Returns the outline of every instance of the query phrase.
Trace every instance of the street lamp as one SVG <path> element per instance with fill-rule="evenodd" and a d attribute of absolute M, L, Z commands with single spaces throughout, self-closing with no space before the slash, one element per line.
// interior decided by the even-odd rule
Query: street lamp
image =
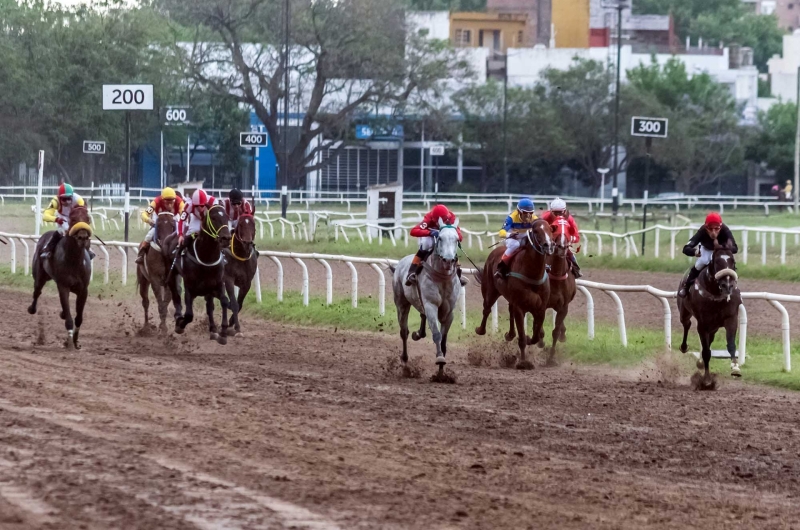
<path fill-rule="evenodd" d="M 284 26 L 283 31 L 284 43 L 284 53 L 283 62 L 284 74 L 283 129 L 282 133 L 283 139 L 283 166 L 281 169 L 281 214 L 282 218 L 286 219 L 288 206 L 288 186 L 289 182 L 288 173 L 288 158 L 289 154 L 288 143 L 288 123 L 290 79 L 289 72 L 289 55 L 290 51 L 289 40 L 290 8 L 289 0 L 285 0 L 284 5 Z"/>
<path fill-rule="evenodd" d="M 611 170 L 608 168 L 597 168 L 597 172 L 601 174 L 601 196 L 600 211 L 603 212 L 604 210 L 604 206 L 605 192 L 604 194 L 605 186 L 605 175 Z"/>
<path fill-rule="evenodd" d="M 612 8 L 617 10 L 617 49 L 616 72 L 615 97 L 615 116 L 614 139 L 614 172 L 612 188 L 612 208 L 615 216 L 619 208 L 618 186 L 619 162 L 619 122 L 621 63 L 622 33 L 622 13 L 624 9 L 629 8 L 627 0 L 615 0 L 608 3 L 603 2 L 602 7 L 607 8 Z"/>

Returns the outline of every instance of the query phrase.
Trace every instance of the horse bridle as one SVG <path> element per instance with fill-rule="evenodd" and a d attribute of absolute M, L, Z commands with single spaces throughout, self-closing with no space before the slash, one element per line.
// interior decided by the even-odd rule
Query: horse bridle
<path fill-rule="evenodd" d="M 230 250 L 231 256 L 240 261 L 245 261 L 249 260 L 252 254 L 252 250 L 254 245 L 254 241 L 247 242 L 241 239 L 238 234 L 236 229 L 234 231 L 231 238 Z M 245 247 L 251 249 L 247 256 L 243 258 L 236 255 L 234 248 L 234 240 L 237 240 L 242 243 Z M 253 215 L 249 214 L 242 214 L 238 219 L 240 223 L 244 218 L 250 217 L 249 218 L 253 219 Z M 237 227 L 241 225 L 237 225 Z"/>
<path fill-rule="evenodd" d="M 214 209 L 223 207 L 220 205 L 216 204 L 209 207 L 207 211 L 205 217 L 204 228 L 203 226 L 202 231 L 210 236 L 215 240 L 219 238 L 219 234 L 224 228 L 228 228 L 227 223 L 223 224 L 218 227 L 214 227 L 214 226 L 211 222 L 211 213 Z"/>
<path fill-rule="evenodd" d="M 532 225 L 531 230 L 526 231 L 526 237 L 528 240 L 531 247 L 538 253 L 542 255 L 548 254 L 543 250 L 542 246 L 537 243 L 534 238 L 532 239 L 530 235 L 533 230 L 534 230 Z M 531 225 L 535 224 L 539 221 L 545 222 L 542 220 L 537 218 Z"/>

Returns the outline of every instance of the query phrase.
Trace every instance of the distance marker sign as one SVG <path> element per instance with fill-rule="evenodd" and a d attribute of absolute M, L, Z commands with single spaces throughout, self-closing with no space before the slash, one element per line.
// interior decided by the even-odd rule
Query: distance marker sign
<path fill-rule="evenodd" d="M 636 136 L 662 138 L 667 138 L 668 134 L 668 119 L 662 118 L 636 117 L 632 117 L 631 132 L 631 136 Z"/>
<path fill-rule="evenodd" d="M 268 147 L 268 133 L 252 132 L 240 132 L 240 147 Z"/>
<path fill-rule="evenodd" d="M 153 110 L 153 85 L 146 85 L 137 84 L 133 85 L 103 85 L 103 110 Z"/>
<path fill-rule="evenodd" d="M 105 154 L 106 149 L 106 145 L 105 141 L 93 141 L 85 140 L 83 143 L 83 153 L 88 154 Z"/>

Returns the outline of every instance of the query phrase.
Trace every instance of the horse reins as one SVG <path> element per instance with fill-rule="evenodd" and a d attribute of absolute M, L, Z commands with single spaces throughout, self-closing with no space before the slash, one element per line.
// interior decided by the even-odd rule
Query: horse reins
<path fill-rule="evenodd" d="M 231 237 L 230 252 L 231 256 L 239 261 L 248 261 L 252 255 L 252 247 L 250 253 L 247 257 L 243 258 L 236 255 L 234 248 L 234 240 L 237 239 L 244 245 L 247 245 L 248 243 L 242 240 L 239 236 L 236 229 L 234 231 L 232 239 Z M 253 218 L 253 216 L 249 214 L 244 214 L 239 217 L 239 221 L 246 217 Z M 251 241 L 250 244 L 254 244 Z"/>

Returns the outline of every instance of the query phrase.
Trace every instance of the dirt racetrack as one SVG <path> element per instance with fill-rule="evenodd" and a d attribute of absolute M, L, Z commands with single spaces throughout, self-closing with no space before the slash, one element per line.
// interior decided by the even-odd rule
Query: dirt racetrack
<path fill-rule="evenodd" d="M 389 368 L 399 345 L 395 337 L 318 330 L 244 320 L 246 335 L 219 347 L 195 324 L 183 338 L 135 335 L 141 318 L 135 303 L 90 299 L 81 352 L 65 351 L 60 344 L 64 334 L 54 297 L 44 297 L 41 316 L 24 315 L 28 295 L 1 289 L 5 341 L 0 347 L 0 519 L 1 529 L 358 528 L 728 528 L 735 527 L 790 528 L 800 522 L 799 396 L 726 380 L 719 392 L 692 392 L 685 380 L 658 383 L 659 371 L 625 372 L 567 366 L 525 372 L 468 366 L 464 347 L 454 347 L 450 355 L 457 385 L 435 385 L 426 380 L 434 370 L 429 343 L 413 345 L 412 357 L 421 357 L 422 379 L 401 379 Z"/>

